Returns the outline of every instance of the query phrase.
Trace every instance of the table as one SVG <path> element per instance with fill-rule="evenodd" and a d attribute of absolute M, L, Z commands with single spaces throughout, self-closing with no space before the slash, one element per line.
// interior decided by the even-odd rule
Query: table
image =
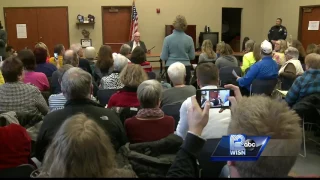
<path fill-rule="evenodd" d="M 159 62 L 160 64 L 160 74 L 162 74 L 163 64 L 162 65 L 162 60 L 160 58 L 160 52 L 159 54 L 155 53 L 151 53 L 153 54 L 146 54 L 147 58 L 153 58 L 157 57 L 160 59 L 158 60 L 147 60 L 150 62 Z M 233 54 L 238 60 L 242 61 L 242 57 L 243 57 L 245 53 L 243 52 L 234 52 Z M 195 58 L 194 60 L 190 60 L 191 62 L 191 64 L 198 64 L 198 60 L 201 53 L 202 52 L 196 52 L 195 54 Z"/>

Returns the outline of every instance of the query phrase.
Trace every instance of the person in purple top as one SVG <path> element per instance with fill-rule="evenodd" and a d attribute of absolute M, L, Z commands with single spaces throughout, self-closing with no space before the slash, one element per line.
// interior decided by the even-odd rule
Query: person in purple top
<path fill-rule="evenodd" d="M 34 53 L 36 60 L 37 65 L 35 71 L 36 72 L 41 72 L 45 74 L 48 78 L 52 76 L 53 72 L 57 70 L 56 66 L 50 63 L 48 63 L 46 62 L 47 56 L 47 50 L 43 48 L 36 48 L 34 49 Z"/>

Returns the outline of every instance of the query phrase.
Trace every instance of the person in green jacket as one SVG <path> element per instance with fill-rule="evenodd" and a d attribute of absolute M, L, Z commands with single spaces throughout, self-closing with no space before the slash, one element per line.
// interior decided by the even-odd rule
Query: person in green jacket
<path fill-rule="evenodd" d="M 245 45 L 245 51 L 247 52 L 243 57 L 243 59 L 241 69 L 244 74 L 246 73 L 246 72 L 253 64 L 261 59 L 260 51 L 260 47 L 259 43 L 256 43 L 252 40 L 248 40 Z"/>

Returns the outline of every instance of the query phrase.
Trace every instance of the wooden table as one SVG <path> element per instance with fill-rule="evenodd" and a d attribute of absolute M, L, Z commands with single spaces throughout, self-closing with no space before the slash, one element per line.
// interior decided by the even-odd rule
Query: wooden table
<path fill-rule="evenodd" d="M 154 58 L 158 57 L 160 59 L 158 60 L 147 60 L 150 62 L 159 62 L 160 64 L 160 74 L 162 74 L 163 64 L 162 65 L 162 60 L 160 58 L 160 52 L 159 54 L 155 53 L 150 53 L 152 54 L 146 54 L 147 58 Z M 234 52 L 233 55 L 240 61 L 242 61 L 242 58 L 245 53 L 241 52 Z M 195 58 L 194 60 L 190 60 L 191 64 L 196 64 L 198 63 L 199 55 L 202 53 L 200 52 L 196 52 L 195 54 Z"/>

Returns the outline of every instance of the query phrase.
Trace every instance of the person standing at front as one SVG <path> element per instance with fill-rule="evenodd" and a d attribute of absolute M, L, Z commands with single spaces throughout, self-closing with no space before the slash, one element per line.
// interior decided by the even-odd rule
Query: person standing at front
<path fill-rule="evenodd" d="M 165 37 L 162 50 L 161 57 L 160 55 L 161 60 L 166 61 L 166 71 L 170 65 L 176 62 L 180 62 L 184 64 L 186 68 L 186 85 L 190 85 L 191 73 L 191 65 L 190 60 L 193 60 L 195 57 L 195 51 L 193 39 L 184 32 L 187 28 L 187 22 L 185 17 L 181 15 L 178 15 L 175 19 L 173 23 L 174 29 L 172 34 L 166 37 Z M 167 79 L 167 82 L 170 82 L 168 75 L 166 75 Z"/>
<path fill-rule="evenodd" d="M 274 45 L 277 41 L 283 39 L 281 40 L 286 40 L 287 36 L 287 31 L 286 27 L 282 25 L 282 20 L 281 18 L 277 18 L 276 23 L 276 25 L 272 26 L 270 30 L 269 29 L 268 37 L 269 41 Z"/>

